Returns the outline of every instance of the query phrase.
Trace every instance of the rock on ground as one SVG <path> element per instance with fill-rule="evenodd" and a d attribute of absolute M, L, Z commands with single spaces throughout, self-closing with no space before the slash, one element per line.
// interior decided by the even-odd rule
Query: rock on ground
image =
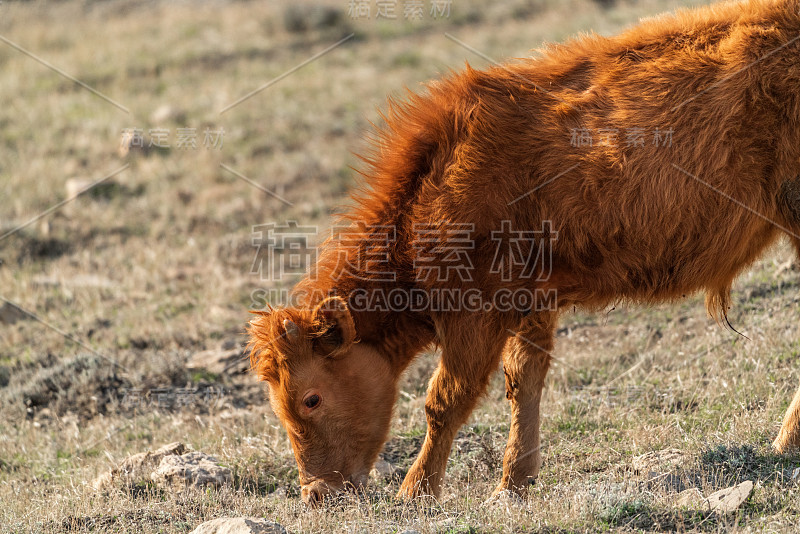
<path fill-rule="evenodd" d="M 231 470 L 218 464 L 214 457 L 201 452 L 194 451 L 179 455 L 172 455 L 163 457 L 158 467 L 151 475 L 151 479 L 160 486 L 168 486 L 172 485 L 201 487 L 208 486 L 220 487 L 230 482 L 232 478 Z"/>
<path fill-rule="evenodd" d="M 686 489 L 684 482 L 681 478 L 675 471 L 680 465 L 686 461 L 686 454 L 677 449 L 666 449 L 658 451 L 652 451 L 633 458 L 631 464 L 635 474 L 646 476 L 648 487 L 662 487 L 674 491 L 680 492 Z"/>
<path fill-rule="evenodd" d="M 643 454 L 632 459 L 632 467 L 637 474 L 648 475 L 654 472 L 658 473 L 668 471 L 685 461 L 686 457 L 685 453 L 677 449 L 664 449 L 666 450 L 653 451 Z"/>
<path fill-rule="evenodd" d="M 220 466 L 215 458 L 206 454 L 192 450 L 184 444 L 176 442 L 152 451 L 136 454 L 126 459 L 118 466 L 97 478 L 92 485 L 98 490 L 106 490 L 113 487 L 132 488 L 153 483 L 163 487 L 168 487 L 178 485 L 183 487 L 188 486 L 201 487 L 209 485 L 219 487 L 230 482 L 233 477 L 230 469 Z"/>
<path fill-rule="evenodd" d="M 219 518 L 204 523 L 198 526 L 191 534 L 287 534 L 286 529 L 279 524 L 258 518 Z"/>
<path fill-rule="evenodd" d="M 754 486 L 753 482 L 748 480 L 741 483 L 735 486 L 718 491 L 710 495 L 707 499 L 710 510 L 720 514 L 732 512 L 739 508 L 745 502 L 752 492 Z"/>
<path fill-rule="evenodd" d="M 189 449 L 182 443 L 176 442 L 164 446 L 156 450 L 136 454 L 129 457 L 116 467 L 96 479 L 92 485 L 99 490 L 108 489 L 116 485 L 130 487 L 146 484 L 150 479 L 151 474 L 165 456 L 184 454 Z"/>
<path fill-rule="evenodd" d="M 711 494 L 707 498 L 703 496 L 699 489 L 695 488 L 691 488 L 684 491 L 677 495 L 673 501 L 675 505 L 690 509 L 711 511 L 721 515 L 735 511 L 745 502 L 752 492 L 754 486 L 752 481 L 748 480 L 734 486 L 720 490 Z"/>

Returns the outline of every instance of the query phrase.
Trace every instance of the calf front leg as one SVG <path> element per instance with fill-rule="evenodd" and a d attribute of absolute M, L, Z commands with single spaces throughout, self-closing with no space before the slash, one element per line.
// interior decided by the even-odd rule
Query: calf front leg
<path fill-rule="evenodd" d="M 799 388 L 785 414 L 781 428 L 778 435 L 773 443 L 773 447 L 778 453 L 783 453 L 795 447 L 800 447 L 800 390 Z M 792 240 L 799 260 L 800 262 L 800 238 L 794 238 Z"/>
<path fill-rule="evenodd" d="M 502 328 L 488 325 L 488 319 L 465 314 L 445 320 L 438 324 L 442 356 L 440 363 L 429 384 L 425 407 L 427 423 L 427 433 L 420 453 L 407 475 L 398 493 L 398 497 L 411 498 L 421 495 L 439 496 L 447 462 L 452 444 L 458 430 L 466 421 L 485 390 L 492 372 L 497 369 L 507 335 Z"/>
<path fill-rule="evenodd" d="M 800 389 L 798 389 L 785 415 L 783 423 L 778 435 L 773 444 L 774 449 L 779 453 L 783 453 L 794 447 L 800 447 Z"/>
<path fill-rule="evenodd" d="M 510 339 L 503 355 L 504 370 L 506 381 L 506 395 L 511 404 L 512 418 L 508 442 L 504 456 L 503 475 L 494 495 L 507 490 L 524 496 L 528 487 L 538 476 L 541 464 L 540 441 L 540 404 L 545 378 L 549 368 L 554 341 L 554 333 L 557 321 L 556 313 L 544 313 L 532 316 L 530 322 L 514 337 Z"/>

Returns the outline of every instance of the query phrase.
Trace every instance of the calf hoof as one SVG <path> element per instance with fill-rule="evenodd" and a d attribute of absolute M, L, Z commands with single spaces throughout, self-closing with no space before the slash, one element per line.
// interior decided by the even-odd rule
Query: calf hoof
<path fill-rule="evenodd" d="M 337 493 L 332 488 L 323 482 L 315 482 L 310 484 L 306 485 L 301 488 L 301 500 L 308 506 L 314 508 L 321 506 L 326 499 L 330 499 L 331 495 Z"/>
<path fill-rule="evenodd" d="M 785 432 L 781 431 L 777 438 L 774 441 L 772 445 L 773 449 L 779 454 L 783 454 L 795 449 L 800 448 L 800 435 L 791 436 Z"/>
<path fill-rule="evenodd" d="M 504 478 L 494 491 L 489 500 L 493 499 L 496 497 L 506 495 L 512 495 L 524 500 L 528 492 L 528 488 L 536 483 L 537 478 L 533 476 L 521 479 L 526 481 L 518 485 L 513 483 L 510 479 Z"/>
<path fill-rule="evenodd" d="M 399 499 L 410 500 L 416 499 L 424 497 L 438 498 L 440 492 L 433 488 L 424 476 L 415 476 L 412 470 L 405 478 L 398 492 L 397 496 Z"/>
<path fill-rule="evenodd" d="M 408 500 L 413 500 L 428 497 L 436 497 L 429 491 L 427 491 L 421 487 L 421 484 L 417 483 L 411 485 L 407 485 L 404 483 L 399 490 L 397 494 L 397 499 Z"/>
<path fill-rule="evenodd" d="M 498 507 L 505 508 L 508 510 L 515 508 L 523 507 L 525 504 L 525 495 L 521 494 L 517 491 L 513 491 L 507 488 L 501 487 L 497 487 L 492 494 L 483 504 L 484 506 L 491 507 Z"/>

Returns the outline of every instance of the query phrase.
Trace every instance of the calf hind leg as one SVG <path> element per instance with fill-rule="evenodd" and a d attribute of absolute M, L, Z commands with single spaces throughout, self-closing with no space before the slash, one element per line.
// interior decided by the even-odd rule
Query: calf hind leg
<path fill-rule="evenodd" d="M 785 452 L 794 447 L 800 447 L 800 390 L 799 388 L 785 415 L 783 423 L 778 435 L 773 444 L 774 449 L 780 453 Z"/>
<path fill-rule="evenodd" d="M 538 477 L 541 464 L 540 441 L 540 402 L 546 374 L 549 368 L 557 318 L 555 313 L 545 313 L 532 316 L 530 321 L 518 335 L 510 339 L 503 355 L 503 359 L 506 382 L 506 395 L 511 404 L 512 417 L 508 443 L 505 451 L 502 480 L 495 491 L 495 495 L 503 491 L 509 490 L 520 495 L 525 495 L 528 485 Z"/>

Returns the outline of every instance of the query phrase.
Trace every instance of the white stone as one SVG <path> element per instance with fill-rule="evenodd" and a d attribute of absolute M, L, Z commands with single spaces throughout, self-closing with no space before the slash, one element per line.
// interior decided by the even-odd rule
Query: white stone
<path fill-rule="evenodd" d="M 652 451 L 633 458 L 631 463 L 634 470 L 639 474 L 647 474 L 651 479 L 653 474 L 668 472 L 672 468 L 684 461 L 686 455 L 681 451 L 677 449 L 666 449 L 658 451 Z"/>
<path fill-rule="evenodd" d="M 191 534 L 287 534 L 286 529 L 278 523 L 272 522 L 259 518 L 245 518 L 220 518 L 205 522 L 197 527 Z"/>
<path fill-rule="evenodd" d="M 216 487 L 222 486 L 230 482 L 232 478 L 231 470 L 218 464 L 216 458 L 201 452 L 193 451 L 182 455 L 171 455 L 163 457 L 158 467 L 151 475 L 151 479 L 157 484 L 163 486 L 187 486 L 202 487 L 210 485 Z"/>
<path fill-rule="evenodd" d="M 100 476 L 92 484 L 98 490 L 107 489 L 112 486 L 119 485 L 128 487 L 146 483 L 151 480 L 151 473 L 160 463 L 164 457 L 184 454 L 189 448 L 182 443 L 176 442 L 164 446 L 154 451 L 150 451 L 133 455 L 127 458 L 116 467 Z"/>
<path fill-rule="evenodd" d="M 753 482 L 748 480 L 734 486 L 716 492 L 710 495 L 707 499 L 710 510 L 720 514 L 732 512 L 739 508 L 746 500 L 750 495 L 754 486 Z"/>

